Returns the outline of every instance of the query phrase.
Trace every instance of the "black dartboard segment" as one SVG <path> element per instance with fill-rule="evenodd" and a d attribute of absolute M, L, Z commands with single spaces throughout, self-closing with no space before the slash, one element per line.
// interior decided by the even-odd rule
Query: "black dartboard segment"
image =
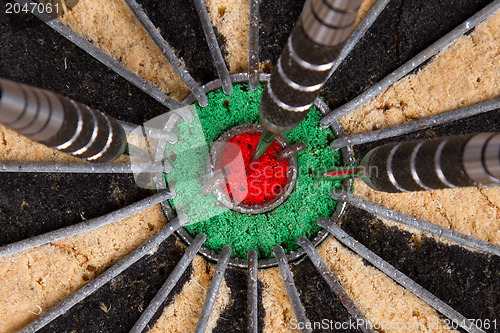
<path fill-rule="evenodd" d="M 464 21 L 492 1 L 486 0 L 411 0 L 394 0 L 389 3 L 346 59 L 333 74 L 323 89 L 322 95 L 332 109 L 344 104 L 364 91 L 379 81 Z"/>
<path fill-rule="evenodd" d="M 184 61 L 186 68 L 201 85 L 217 79 L 217 74 L 210 53 L 199 17 L 193 1 L 177 0 L 140 0 L 139 2 L 155 26 L 158 27 L 162 35 L 176 53 L 176 55 Z M 220 47 L 223 48 L 223 38 L 216 32 Z"/>
<path fill-rule="evenodd" d="M 500 257 L 470 250 L 459 245 L 447 245 L 424 235 L 418 242 L 412 234 L 395 227 L 389 227 L 373 215 L 365 211 L 350 206 L 341 221 L 341 227 L 354 238 L 422 286 L 463 315 L 469 318 L 500 322 L 500 314 Z M 488 332 L 496 331 L 491 326 Z"/>
<path fill-rule="evenodd" d="M 176 245 L 176 240 L 175 236 L 164 241 L 152 255 L 147 255 L 141 259 L 104 286 L 48 325 L 39 332 L 75 332 L 84 333 L 107 332 L 112 333 L 129 331 L 161 287 L 182 256 L 185 248 Z M 164 303 L 168 305 L 180 291 L 191 275 L 192 269 L 188 268 Z"/>
<path fill-rule="evenodd" d="M 330 332 L 334 331 L 351 332 L 362 332 L 354 328 L 347 328 L 341 329 L 335 324 L 351 323 L 356 323 L 356 318 L 352 317 L 344 307 L 339 299 L 332 291 L 321 275 L 318 272 L 310 259 L 306 257 L 298 263 L 293 266 L 294 281 L 299 292 L 300 298 L 305 309 L 306 315 L 312 324 L 317 325 L 313 332 Z"/>
<path fill-rule="evenodd" d="M 247 297 L 247 273 L 245 270 L 229 267 L 228 268 L 225 274 L 226 283 L 230 291 L 230 301 L 228 306 L 221 314 L 213 331 L 214 333 L 237 332 L 245 332 L 248 323 L 247 312 L 248 314 Z"/>
<path fill-rule="evenodd" d="M 427 128 L 406 134 L 372 142 L 354 146 L 353 151 L 354 158 L 359 161 L 363 158 L 364 155 L 374 148 L 381 145 L 392 142 L 402 142 L 412 140 L 416 140 L 453 135 L 470 134 L 484 132 L 500 132 L 500 109 L 495 110 L 476 115 L 447 123 L 445 124 L 432 126 Z"/>
<path fill-rule="evenodd" d="M 304 0 L 262 0 L 260 4 L 260 16 L 261 20 L 259 36 L 260 40 L 260 61 L 263 62 L 269 61 L 274 66 L 296 22 L 299 17 L 305 2 Z"/>
<path fill-rule="evenodd" d="M 150 196 L 153 192 L 136 187 L 133 175 L 89 174 L 60 174 L 0 173 L 0 231 L 0 246 L 51 231 L 86 220 L 101 216 Z"/>
<path fill-rule="evenodd" d="M 62 36 L 57 33 L 33 15 L 6 14 L 2 4 L 0 12 L 0 77 L 47 89 L 76 100 L 105 112 L 118 119 L 139 124 L 143 123 L 150 119 L 165 113 L 168 109 L 108 68 Z"/>

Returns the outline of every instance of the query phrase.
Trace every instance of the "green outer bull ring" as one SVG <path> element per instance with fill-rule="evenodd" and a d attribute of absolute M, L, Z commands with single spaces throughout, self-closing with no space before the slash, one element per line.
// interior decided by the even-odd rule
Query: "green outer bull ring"
<path fill-rule="evenodd" d="M 218 263 L 218 253 L 203 245 L 198 252 L 211 263 Z M 346 202 L 339 201 L 336 208 L 332 213 L 330 217 L 334 222 L 338 222 L 340 218 L 344 213 L 347 206 Z M 354 161 L 351 146 L 341 148 L 343 165 L 352 165 Z M 176 215 L 174 210 L 168 201 L 163 201 L 161 205 L 163 213 L 168 221 L 172 220 Z M 258 259 L 258 269 L 270 268 L 279 266 L 276 258 Z M 221 79 L 217 79 L 202 86 L 202 90 L 206 94 L 222 87 Z M 322 228 L 313 238 L 311 242 L 316 248 L 328 237 L 329 233 Z M 297 261 L 303 257 L 306 253 L 301 247 L 296 250 L 292 251 L 286 255 L 289 262 Z M 249 83 L 249 73 L 238 73 L 231 75 L 231 83 Z M 185 228 L 181 227 L 176 232 L 179 237 L 189 245 L 194 239 Z M 157 189 L 162 189 L 166 188 L 165 179 L 162 172 L 152 175 Z M 329 127 L 337 138 L 346 136 L 342 127 L 337 120 Z M 247 261 L 236 257 L 229 260 L 229 265 L 235 267 L 247 269 L 248 265 Z M 323 115 L 328 114 L 331 110 L 319 97 L 314 104 Z M 190 105 L 196 101 L 195 96 L 191 94 L 182 101 L 182 106 L 186 106 Z M 345 189 L 351 189 L 353 185 L 353 179 L 342 180 L 342 187 Z M 259 73 L 259 81 L 265 83 L 269 81 L 270 74 Z M 165 143 L 158 142 L 158 150 L 160 150 Z"/>

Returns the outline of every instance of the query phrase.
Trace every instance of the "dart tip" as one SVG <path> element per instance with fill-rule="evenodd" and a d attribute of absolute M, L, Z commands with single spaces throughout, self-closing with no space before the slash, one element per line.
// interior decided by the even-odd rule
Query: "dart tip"
<path fill-rule="evenodd" d="M 267 130 L 266 128 L 262 133 L 252 158 L 252 161 L 257 161 L 263 156 L 270 146 L 273 141 L 276 134 Z"/>
<path fill-rule="evenodd" d="M 313 177 L 318 180 L 338 181 L 340 180 L 356 178 L 363 176 L 362 168 L 359 166 L 347 166 L 345 167 L 338 167 L 331 169 L 324 169 L 318 170 L 314 172 Z"/>

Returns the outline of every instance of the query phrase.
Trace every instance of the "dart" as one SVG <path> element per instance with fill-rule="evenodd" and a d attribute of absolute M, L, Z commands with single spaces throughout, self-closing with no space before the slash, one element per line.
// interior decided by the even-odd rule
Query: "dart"
<path fill-rule="evenodd" d="M 116 120 L 105 114 L 75 101 L 51 92 L 0 78 L 0 122 L 8 126 L 33 140 L 62 151 L 87 160 L 91 162 L 108 162 L 119 158 L 127 149 L 127 141 L 124 129 Z"/>
<path fill-rule="evenodd" d="M 260 105 L 260 119 L 265 128 L 253 156 L 254 161 L 259 160 L 272 143 L 276 134 L 288 132 L 295 128 L 307 115 L 309 110 L 313 105 L 322 87 L 328 79 L 335 62 L 351 32 L 361 1 L 339 0 L 333 1 L 313 0 L 307 2 L 271 75 L 270 80 L 263 93 Z"/>
<path fill-rule="evenodd" d="M 372 188 L 383 192 L 402 192 L 428 190 L 483 185 L 492 185 L 500 183 L 500 133 L 481 133 L 472 135 L 451 136 L 431 139 L 386 144 L 373 149 L 364 156 L 360 165 L 343 167 L 327 170 L 317 170 L 313 175 L 317 179 L 336 181 L 353 178 L 359 178 Z"/>

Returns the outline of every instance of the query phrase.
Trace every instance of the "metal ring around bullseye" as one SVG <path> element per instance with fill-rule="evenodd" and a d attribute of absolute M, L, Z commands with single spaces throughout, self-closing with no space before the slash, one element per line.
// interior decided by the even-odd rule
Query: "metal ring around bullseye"
<path fill-rule="evenodd" d="M 291 155 L 288 159 L 287 182 L 281 193 L 269 201 L 259 205 L 249 205 L 242 203 L 236 204 L 227 196 L 227 192 L 217 187 L 214 190 L 214 194 L 219 202 L 229 209 L 237 211 L 244 214 L 261 214 L 272 210 L 282 204 L 290 195 L 293 191 L 297 180 L 297 159 L 295 155 Z M 226 146 L 222 144 L 227 142 L 233 138 L 245 133 L 262 133 L 264 126 L 255 124 L 246 124 L 237 126 L 224 133 L 215 143 L 221 143 L 221 145 L 216 144 L 212 148 L 209 160 L 207 160 L 206 171 L 208 175 L 214 176 L 215 168 L 214 162 L 220 157 L 221 151 Z M 277 142 L 281 149 L 285 148 L 288 144 L 287 140 L 282 135 L 277 135 L 274 140 Z"/>
<path fill-rule="evenodd" d="M 213 250 L 203 245 L 199 252 L 199 254 L 206 258 L 210 262 L 217 263 L 219 255 Z M 336 209 L 329 218 L 336 222 L 344 214 L 347 204 L 346 202 L 338 202 Z M 278 267 L 277 258 L 269 258 L 267 259 L 258 259 L 258 269 Z M 352 165 L 354 162 L 351 146 L 341 148 L 344 165 Z M 330 235 L 322 228 L 310 241 L 316 248 Z M 222 87 L 220 79 L 217 79 L 202 86 L 202 90 L 206 94 Z M 166 201 L 161 203 L 162 211 L 169 221 L 175 217 L 175 213 L 169 202 Z M 231 83 L 249 83 L 249 73 L 231 74 Z M 297 261 L 305 255 L 305 251 L 299 247 L 298 249 L 287 254 L 288 262 Z M 176 232 L 181 239 L 189 245 L 195 238 L 189 234 L 185 228 L 179 228 Z M 247 259 L 231 258 L 229 262 L 230 266 L 247 269 L 248 268 Z M 337 138 L 345 136 L 342 126 L 337 120 L 329 127 Z M 325 115 L 330 112 L 329 107 L 318 98 L 314 104 L 323 115 Z M 165 180 L 162 173 L 156 173 L 154 179 L 158 188 L 165 188 Z M 185 98 L 181 105 L 185 106 L 190 105 L 196 101 L 195 97 L 191 94 Z M 342 188 L 351 190 L 353 183 L 353 179 L 342 180 Z M 269 82 L 270 74 L 260 73 L 259 78 L 259 82 Z"/>

